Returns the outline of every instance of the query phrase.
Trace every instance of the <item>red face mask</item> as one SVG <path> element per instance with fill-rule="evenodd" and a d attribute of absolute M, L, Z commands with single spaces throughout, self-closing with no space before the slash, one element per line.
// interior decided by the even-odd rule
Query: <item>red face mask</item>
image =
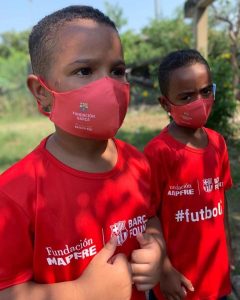
<path fill-rule="evenodd" d="M 194 128 L 200 128 L 205 125 L 210 114 L 214 100 L 213 96 L 212 98 L 205 99 L 205 98 L 194 101 L 185 105 L 174 105 L 170 103 L 170 113 L 174 121 L 180 126 Z"/>
<path fill-rule="evenodd" d="M 121 126 L 126 114 L 130 98 L 129 85 L 128 83 L 115 80 L 108 77 L 105 77 L 88 84 L 78 89 L 72 90 L 65 92 L 56 92 L 50 89 L 39 79 L 40 83 L 49 91 L 53 94 L 53 101 L 52 110 L 50 113 L 44 112 L 39 103 L 38 105 L 40 112 L 48 116 L 53 123 L 63 130 L 73 135 L 89 139 L 97 139 L 102 140 L 114 137 L 118 130 Z"/>

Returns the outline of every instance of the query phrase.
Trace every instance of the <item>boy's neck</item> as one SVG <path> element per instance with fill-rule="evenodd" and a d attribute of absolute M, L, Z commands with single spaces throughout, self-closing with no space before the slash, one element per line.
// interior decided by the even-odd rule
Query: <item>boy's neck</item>
<path fill-rule="evenodd" d="M 77 170 L 93 173 L 98 173 L 110 171 L 115 165 L 117 161 L 118 156 L 117 151 L 115 144 L 112 139 L 106 140 L 98 140 L 86 139 L 73 136 L 66 133 L 60 130 L 56 129 L 56 131 L 48 140 L 46 145 L 46 149 L 54 156 L 64 164 Z"/>
<path fill-rule="evenodd" d="M 177 125 L 174 121 L 169 124 L 168 129 L 171 136 L 178 141 L 188 146 L 196 149 L 200 149 L 205 148 L 208 144 L 208 138 L 206 132 L 201 128 L 193 129 L 195 128 L 184 127 Z"/>

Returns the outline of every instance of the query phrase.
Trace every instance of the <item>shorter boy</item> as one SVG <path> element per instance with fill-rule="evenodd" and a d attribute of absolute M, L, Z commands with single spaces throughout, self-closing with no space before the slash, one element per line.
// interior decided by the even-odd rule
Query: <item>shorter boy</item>
<path fill-rule="evenodd" d="M 218 299 L 229 294 L 231 290 L 228 255 L 228 222 L 227 203 L 225 191 L 232 186 L 227 148 L 223 137 L 215 131 L 204 127 L 214 102 L 215 92 L 215 86 L 212 81 L 211 72 L 207 62 L 196 50 L 182 50 L 171 53 L 164 58 L 159 67 L 159 84 L 162 95 L 159 100 L 161 105 L 171 116 L 173 120 L 161 133 L 148 143 L 145 149 L 145 153 L 149 160 L 152 172 L 153 193 L 162 227 L 168 256 L 163 264 L 160 281 L 160 286 L 153 291 L 158 300 L 164 298 L 173 299 L 185 298 L 188 299 Z M 186 278 L 190 280 L 193 286 L 189 282 Z"/>

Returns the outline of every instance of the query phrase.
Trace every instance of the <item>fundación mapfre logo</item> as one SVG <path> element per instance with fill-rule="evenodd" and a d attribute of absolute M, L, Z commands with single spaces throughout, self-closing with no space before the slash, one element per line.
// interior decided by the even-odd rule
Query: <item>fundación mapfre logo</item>
<path fill-rule="evenodd" d="M 80 104 L 80 111 L 83 112 L 87 112 L 88 110 L 88 103 L 82 102 Z"/>
<path fill-rule="evenodd" d="M 111 231 L 111 237 L 116 236 L 117 238 L 117 243 L 118 245 L 122 245 L 126 240 L 128 236 L 128 230 L 126 228 L 126 221 L 120 221 L 112 225 L 110 225 Z"/>

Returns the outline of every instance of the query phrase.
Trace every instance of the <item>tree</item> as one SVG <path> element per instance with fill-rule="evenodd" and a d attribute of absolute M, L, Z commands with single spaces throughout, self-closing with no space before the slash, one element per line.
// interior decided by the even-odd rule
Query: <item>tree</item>
<path fill-rule="evenodd" d="M 240 37 L 240 0 L 228 1 L 230 0 L 220 0 L 213 4 L 212 3 L 213 14 L 216 21 L 216 25 L 219 25 L 219 23 L 224 23 L 227 30 L 230 44 L 231 62 L 233 73 L 233 77 L 232 82 L 233 86 L 233 90 L 235 98 L 236 99 L 240 100 L 240 95 L 239 91 L 240 83 L 240 64 L 239 57 Z M 232 5 L 231 2 L 235 2 Z"/>
<path fill-rule="evenodd" d="M 28 39 L 29 31 L 18 32 L 6 32 L 1 34 L 0 45 L 0 113 L 12 112 L 14 111 L 24 113 L 22 112 L 28 113 L 33 111 L 32 106 L 32 100 L 30 100 L 29 94 L 26 88 L 26 78 L 28 71 L 29 58 L 28 51 Z"/>
<path fill-rule="evenodd" d="M 180 49 L 192 47 L 193 43 L 192 31 L 190 25 L 186 24 L 183 19 L 183 15 L 179 14 L 173 19 L 154 20 L 146 27 L 142 31 L 144 35 L 148 37 L 148 41 L 147 42 L 151 44 L 152 48 L 159 56 L 163 56 L 172 51 Z"/>
<path fill-rule="evenodd" d="M 123 9 L 117 4 L 113 5 L 106 1 L 104 4 L 105 6 L 106 13 L 115 24 L 118 30 L 121 31 L 121 30 L 123 27 L 123 26 L 127 25 L 127 20 L 123 15 Z"/>
<path fill-rule="evenodd" d="M 7 57 L 12 54 L 11 53 L 12 49 L 14 49 L 19 52 L 26 54 L 28 54 L 28 41 L 29 31 L 23 31 L 23 32 L 16 33 L 18 32 L 6 32 L 0 35 L 0 57 Z"/>
<path fill-rule="evenodd" d="M 185 24 L 183 18 L 183 13 L 178 11 L 174 19 L 162 19 L 158 20 L 154 19 L 137 34 L 130 30 L 121 34 L 121 39 L 123 44 L 125 61 L 132 71 L 131 72 L 129 78 L 132 88 L 131 87 L 132 95 L 132 104 L 139 104 L 143 103 L 150 104 L 157 103 L 157 97 L 159 94 L 157 75 L 157 69 L 162 57 L 166 55 L 168 52 L 184 48 L 190 48 L 193 42 L 190 25 Z"/>

